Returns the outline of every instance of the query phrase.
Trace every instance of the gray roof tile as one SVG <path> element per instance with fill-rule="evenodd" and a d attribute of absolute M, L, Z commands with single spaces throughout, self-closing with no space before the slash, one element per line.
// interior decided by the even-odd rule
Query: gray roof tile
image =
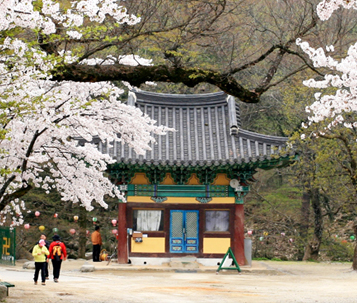
<path fill-rule="evenodd" d="M 163 136 L 154 135 L 157 142 L 151 145 L 152 149 L 142 156 L 137 155 L 132 149 L 118 142 L 108 150 L 104 144 L 100 146 L 103 152 L 107 152 L 119 162 L 144 164 L 189 165 L 213 165 L 256 162 L 271 158 L 271 154 L 275 154 L 285 146 L 287 138 L 260 134 L 241 129 L 239 107 L 234 98 L 222 92 L 196 95 L 164 94 L 140 91 L 135 91 L 129 94 L 128 104 L 137 107 L 157 121 L 157 125 L 165 125 L 176 129 L 176 132 L 169 132 Z"/>

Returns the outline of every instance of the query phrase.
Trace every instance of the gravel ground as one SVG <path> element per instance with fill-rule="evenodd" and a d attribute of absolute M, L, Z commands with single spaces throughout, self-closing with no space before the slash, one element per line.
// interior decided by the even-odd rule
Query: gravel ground
<path fill-rule="evenodd" d="M 35 302 L 52 303 L 65 302 L 102 303 L 119 302 L 123 303 L 142 302 L 188 302 L 238 302 L 242 303 L 271 302 L 277 303 L 282 302 L 316 302 L 331 303 L 335 302 L 348 303 L 357 303 L 357 272 L 351 270 L 351 263 L 325 263 L 254 261 L 251 268 L 242 268 L 242 274 L 235 271 L 221 271 L 217 275 L 214 268 L 202 268 L 197 271 L 180 270 L 174 271 L 164 268 L 118 266 L 114 265 L 96 264 L 98 270 L 88 273 L 82 273 L 79 269 L 86 261 L 69 260 L 64 262 L 59 283 L 55 283 L 51 280 L 47 281 L 46 286 L 38 285 L 33 285 L 33 270 L 24 270 L 18 261 L 16 267 L 0 267 L 0 280 L 15 283 L 15 288 L 10 288 L 6 303 Z"/>

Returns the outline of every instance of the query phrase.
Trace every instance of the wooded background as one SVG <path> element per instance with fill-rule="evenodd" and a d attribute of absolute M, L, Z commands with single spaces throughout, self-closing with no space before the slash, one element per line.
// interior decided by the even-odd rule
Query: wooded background
<path fill-rule="evenodd" d="M 334 45 L 333 55 L 338 58 L 346 55 L 347 47 L 354 42 L 357 30 L 356 13 L 351 10 L 338 10 L 328 22 L 323 22 L 317 18 L 315 11 L 317 0 L 202 1 L 134 0 L 125 2 L 128 11 L 141 16 L 142 21 L 134 26 L 116 25 L 110 18 L 102 25 L 88 26 L 88 37 L 80 42 L 41 37 L 39 46 L 49 54 L 56 55 L 65 45 L 83 59 L 111 54 L 139 54 L 143 57 L 152 59 L 153 66 L 127 67 L 116 65 L 110 67 L 98 66 L 94 69 L 84 65 L 64 66 L 53 73 L 56 80 L 91 81 L 113 81 L 120 87 L 126 88 L 121 81 L 128 81 L 144 90 L 169 93 L 205 93 L 222 90 L 239 98 L 243 128 L 263 134 L 290 137 L 291 143 L 299 154 L 299 161 L 289 168 L 261 171 L 256 174 L 257 182 L 251 184 L 251 192 L 245 199 L 245 232 L 252 231 L 253 247 L 253 258 L 275 258 L 283 260 L 331 260 L 352 261 L 355 232 L 357 175 L 356 134 L 355 129 L 335 128 L 332 134 L 316 137 L 312 129 L 306 134 L 302 125 L 309 117 L 304 108 L 313 102 L 315 90 L 303 86 L 302 81 L 309 78 L 321 79 L 324 70 L 316 70 L 307 57 L 295 43 L 297 38 L 307 41 L 312 45 Z M 22 198 L 33 211 L 24 216 L 25 223 L 29 223 L 33 226 L 28 230 L 18 227 L 18 248 L 19 256 L 33 245 L 39 233 L 37 226 L 44 225 L 50 238 L 55 226 L 69 248 L 70 256 L 84 256 L 83 249 L 78 251 L 78 247 L 84 247 L 85 230 L 93 230 L 92 217 L 98 217 L 98 223 L 102 226 L 106 248 L 110 249 L 108 243 L 115 238 L 110 232 L 111 219 L 117 216 L 117 204 L 112 200 L 108 210 L 100 209 L 87 213 L 69 203 L 61 202 L 57 193 L 53 192 L 47 195 L 37 188 Z M 36 40 L 35 34 L 21 31 L 20 35 Z M 314 127 L 322 130 L 330 121 L 324 121 Z M 71 227 L 81 232 L 71 236 L 68 232 Z M 355 113 L 349 113 L 345 118 L 354 121 Z M 80 222 L 72 222 L 76 213 L 80 218 Z M 35 209 L 42 213 L 38 218 L 34 216 Z M 155 81 L 156 85 L 147 85 L 145 81 Z M 301 134 L 305 134 L 305 139 L 301 141 Z M 58 212 L 58 219 L 52 216 Z"/>

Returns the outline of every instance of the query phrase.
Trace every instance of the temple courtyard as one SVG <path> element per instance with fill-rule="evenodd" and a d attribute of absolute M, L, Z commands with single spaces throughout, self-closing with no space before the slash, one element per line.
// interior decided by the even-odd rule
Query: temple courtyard
<path fill-rule="evenodd" d="M 0 266 L 0 279 L 15 284 L 14 288 L 9 288 L 9 295 L 6 299 L 5 303 L 38 302 L 81 302 L 85 303 L 108 302 L 212 302 L 318 302 L 324 303 L 341 302 L 357 302 L 357 272 L 351 271 L 351 263 L 278 262 L 274 261 L 253 261 L 252 267 L 241 267 L 241 273 L 235 270 L 223 270 L 217 273 L 215 267 L 184 268 L 174 268 L 167 266 L 139 266 L 99 263 L 83 260 L 67 260 L 63 264 L 59 283 L 54 283 L 50 276 L 45 286 L 33 284 L 33 270 L 23 268 L 23 262 L 18 261 L 16 266 Z M 81 272 L 83 265 L 94 265 L 96 270 L 92 272 Z"/>

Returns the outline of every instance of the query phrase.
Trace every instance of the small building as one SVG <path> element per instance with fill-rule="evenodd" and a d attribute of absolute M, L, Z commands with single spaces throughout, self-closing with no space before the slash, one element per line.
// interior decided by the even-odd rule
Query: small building
<path fill-rule="evenodd" d="M 288 165 L 295 158 L 288 154 L 282 154 L 287 138 L 263 135 L 245 130 L 241 127 L 239 107 L 234 98 L 222 92 L 196 95 L 163 94 L 141 91 L 129 92 L 128 104 L 139 108 L 156 121 L 158 125 L 164 125 L 177 130 L 162 136 L 156 136 L 157 141 L 145 155 L 138 155 L 129 147 L 118 142 L 111 147 L 100 144 L 101 152 L 107 152 L 118 161 L 109 168 L 111 176 L 126 195 L 127 203 L 119 203 L 118 234 L 118 263 L 127 263 L 129 259 L 134 264 L 159 264 L 175 257 L 194 256 L 200 263 L 208 265 L 216 265 L 230 247 L 240 265 L 246 263 L 244 252 L 244 197 L 249 191 L 249 184 L 254 181 L 254 175 L 258 169 L 269 169 Z"/>

